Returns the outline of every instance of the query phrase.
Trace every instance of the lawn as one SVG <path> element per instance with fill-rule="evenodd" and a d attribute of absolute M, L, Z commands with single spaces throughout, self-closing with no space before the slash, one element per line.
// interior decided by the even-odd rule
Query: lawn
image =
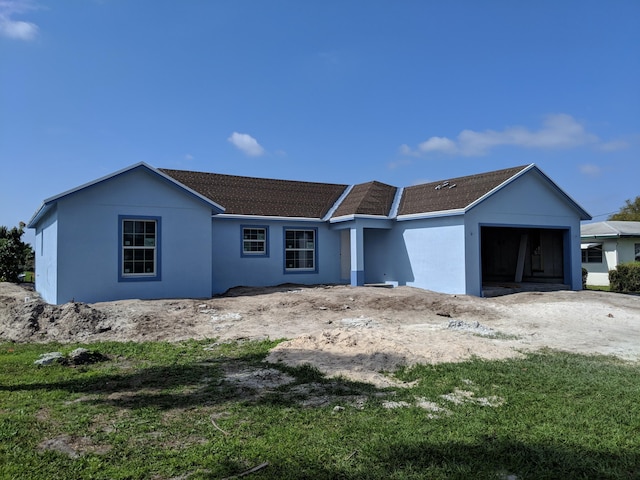
<path fill-rule="evenodd" d="M 266 364 L 261 360 L 277 342 L 249 342 L 238 344 L 190 341 L 181 343 L 100 343 L 87 347 L 107 355 L 110 360 L 86 366 L 36 366 L 32 363 L 42 353 L 58 350 L 66 354 L 79 345 L 0 344 L 0 479 L 170 479 L 252 478 L 261 479 L 304 478 L 386 479 L 441 478 L 507 479 L 640 478 L 640 366 L 605 357 L 592 357 L 546 352 L 508 361 L 477 361 L 410 368 L 396 374 L 412 387 L 380 390 L 365 384 L 326 378 L 311 367 L 293 368 Z"/>

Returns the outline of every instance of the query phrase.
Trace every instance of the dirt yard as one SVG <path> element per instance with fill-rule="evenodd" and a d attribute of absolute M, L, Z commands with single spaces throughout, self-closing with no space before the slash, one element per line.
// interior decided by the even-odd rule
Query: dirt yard
<path fill-rule="evenodd" d="M 306 287 L 291 285 L 269 288 L 235 288 L 223 296 L 202 300 L 129 300 L 91 304 L 73 303 L 57 306 L 47 305 L 34 292 L 17 285 L 0 282 L 0 341 L 33 342 L 91 342 L 107 340 L 123 341 L 205 339 L 220 341 L 259 339 L 289 339 L 273 349 L 267 360 L 295 365 L 310 364 L 330 376 L 338 375 L 383 386 L 392 385 L 392 381 L 381 373 L 391 371 L 402 365 L 461 361 L 474 356 L 489 359 L 503 359 L 545 347 L 584 354 L 606 354 L 633 361 L 640 361 L 640 297 L 590 291 L 576 292 L 521 293 L 493 298 L 447 295 L 407 287 L 389 288 L 334 286 Z"/>

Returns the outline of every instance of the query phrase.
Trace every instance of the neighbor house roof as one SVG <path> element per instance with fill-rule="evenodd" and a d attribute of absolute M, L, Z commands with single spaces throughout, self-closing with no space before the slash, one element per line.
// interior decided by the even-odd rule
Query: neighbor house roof
<path fill-rule="evenodd" d="M 640 237 L 640 221 L 605 221 L 581 225 L 581 238 L 585 239 L 596 238 L 596 237 L 605 238 L 634 237 Z"/>
<path fill-rule="evenodd" d="M 162 172 L 197 192 L 225 207 L 225 214 L 317 218 L 323 218 L 329 211 L 347 188 L 347 185 L 283 180 L 248 177 L 166 169 L 158 169 Z"/>

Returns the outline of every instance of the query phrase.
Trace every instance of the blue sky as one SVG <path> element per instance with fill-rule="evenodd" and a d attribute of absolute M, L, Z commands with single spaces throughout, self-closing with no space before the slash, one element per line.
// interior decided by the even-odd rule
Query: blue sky
<path fill-rule="evenodd" d="M 0 0 L 0 226 L 28 220 L 45 198 L 140 161 L 161 167 L 275 178 L 356 184 L 372 180 L 403 186 L 525 164 L 535 163 L 599 221 L 640 194 L 640 11 L 639 1 L 368 1 L 332 0 L 313 1 L 13 0 Z"/>

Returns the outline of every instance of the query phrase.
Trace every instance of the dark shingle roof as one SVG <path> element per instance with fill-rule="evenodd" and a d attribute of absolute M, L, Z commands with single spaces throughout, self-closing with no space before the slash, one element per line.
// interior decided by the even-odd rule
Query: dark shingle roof
<path fill-rule="evenodd" d="M 227 214 L 317 218 L 324 217 L 348 186 L 346 185 L 269 179 L 167 169 L 158 169 L 162 172 L 191 189 L 224 207 Z"/>
<path fill-rule="evenodd" d="M 353 215 L 357 214 L 364 215 L 375 215 L 388 216 L 397 190 L 398 188 L 375 181 L 363 184 L 355 185 L 341 203 L 332 216 L 333 218 L 348 215 Z"/>
<path fill-rule="evenodd" d="M 461 209 L 465 208 L 527 167 L 526 165 L 502 170 L 451 179 L 444 181 L 428 183 L 405 188 L 399 206 L 398 215 L 407 215 Z"/>

